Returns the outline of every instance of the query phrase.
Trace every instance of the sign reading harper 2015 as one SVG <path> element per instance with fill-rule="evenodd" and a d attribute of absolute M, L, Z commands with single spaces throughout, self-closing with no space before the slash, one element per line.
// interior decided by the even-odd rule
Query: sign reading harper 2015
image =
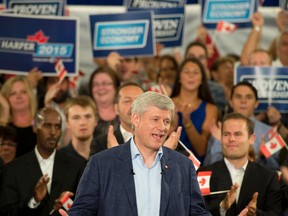
<path fill-rule="evenodd" d="M 259 111 L 267 111 L 267 106 L 271 105 L 277 108 L 281 112 L 288 112 L 288 67 L 239 67 L 236 69 L 236 73 L 234 77 L 234 84 L 235 84 L 241 81 L 245 81 L 249 82 L 257 89 L 259 106 L 256 110 Z"/>
<path fill-rule="evenodd" d="M 50 76 L 55 76 L 54 64 L 56 60 L 60 58 L 64 63 L 69 75 L 75 75 L 78 70 L 78 26 L 78 22 L 76 18 L 53 17 L 41 17 L 20 15 L 2 14 L 0 16 L 1 29 L 0 34 L 0 72 L 12 74 L 24 74 L 30 71 L 34 67 L 38 67 L 38 69 L 42 71 L 43 75 Z"/>

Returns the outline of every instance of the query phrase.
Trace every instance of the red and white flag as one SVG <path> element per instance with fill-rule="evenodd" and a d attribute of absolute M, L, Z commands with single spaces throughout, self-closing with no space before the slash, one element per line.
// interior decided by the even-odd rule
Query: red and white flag
<path fill-rule="evenodd" d="M 201 171 L 203 172 L 198 172 L 197 177 L 197 178 L 199 185 L 202 195 L 205 195 L 210 194 L 210 180 L 212 173 L 212 171 Z"/>
<path fill-rule="evenodd" d="M 217 23 L 216 30 L 217 32 L 226 33 L 230 33 L 234 32 L 237 28 L 237 26 L 235 24 L 227 22 L 228 21 L 220 21 Z"/>
<path fill-rule="evenodd" d="M 187 153 L 189 153 L 188 159 L 189 158 L 193 163 L 196 171 L 197 171 L 201 164 L 201 163 L 196 157 L 191 150 L 188 149 L 180 139 L 179 141 L 178 141 L 183 148 L 184 148 Z"/>
<path fill-rule="evenodd" d="M 201 163 L 192 152 L 189 152 L 189 156 L 187 157 L 193 162 L 196 172 L 199 168 Z"/>
<path fill-rule="evenodd" d="M 61 200 L 62 205 L 65 210 L 69 210 L 71 207 L 73 203 L 73 200 L 70 198 L 68 193 L 64 195 Z"/>
<path fill-rule="evenodd" d="M 261 145 L 260 149 L 266 158 L 267 158 L 274 154 L 280 150 L 286 145 L 284 141 L 281 136 L 278 133 L 274 135 L 269 141 L 264 144 L 266 145 Z"/>
<path fill-rule="evenodd" d="M 62 60 L 61 59 L 57 59 L 55 65 L 55 70 L 57 73 L 59 80 L 58 82 L 61 83 L 64 79 L 67 73 L 67 71 L 64 65 Z"/>

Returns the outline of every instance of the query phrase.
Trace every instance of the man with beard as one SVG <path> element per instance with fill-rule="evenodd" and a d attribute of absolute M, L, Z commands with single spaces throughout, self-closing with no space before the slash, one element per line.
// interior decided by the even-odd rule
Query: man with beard
<path fill-rule="evenodd" d="M 59 150 L 83 159 L 88 160 L 90 155 L 90 146 L 93 140 L 93 131 L 97 124 L 97 112 L 96 105 L 90 97 L 86 96 L 80 96 L 69 99 L 67 102 L 64 110 L 67 121 L 66 124 L 71 133 L 71 140 L 69 144 L 65 147 Z"/>
<path fill-rule="evenodd" d="M 68 130 L 66 130 L 66 119 L 65 115 L 63 111 L 65 106 L 66 101 L 70 98 L 69 87 L 69 82 L 68 77 L 65 77 L 63 81 L 59 84 L 59 78 L 57 77 L 45 77 L 44 79 L 44 83 L 46 91 L 46 92 L 44 100 L 44 106 L 51 106 L 55 108 L 59 113 L 60 114 L 63 121 L 61 131 L 62 129 L 62 135 L 59 142 L 59 147 L 64 146 L 69 142 L 70 138 L 70 134 Z"/>
<path fill-rule="evenodd" d="M 62 121 L 58 112 L 54 108 L 50 107 L 41 109 L 36 116 L 35 121 L 34 130 L 37 135 L 37 144 L 34 150 L 27 154 L 11 162 L 4 168 L 3 175 L 3 179 L 1 195 L 1 211 L 2 215 L 12 215 L 47 216 L 53 209 L 55 215 L 59 213 L 57 211 L 61 206 L 61 199 L 67 192 L 70 197 L 75 192 L 80 178 L 85 165 L 85 161 L 55 150 L 61 135 L 61 125 Z"/>

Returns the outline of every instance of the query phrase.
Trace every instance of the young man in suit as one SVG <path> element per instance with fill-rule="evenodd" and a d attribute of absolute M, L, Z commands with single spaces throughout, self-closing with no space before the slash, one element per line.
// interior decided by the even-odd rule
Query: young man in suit
<path fill-rule="evenodd" d="M 89 161 L 81 179 L 73 205 L 69 212 L 70 216 L 109 215 L 121 216 L 150 215 L 188 215 L 207 216 L 211 214 L 206 211 L 203 199 L 200 192 L 193 163 L 185 156 L 177 152 L 166 147 L 162 146 L 166 139 L 172 121 L 175 113 L 173 101 L 169 97 L 153 92 L 147 92 L 138 96 L 132 104 L 131 114 L 134 136 L 126 143 L 98 153 L 92 156 Z M 67 215 L 67 213 L 60 211 L 62 215 Z"/>
<path fill-rule="evenodd" d="M 80 178 L 84 169 L 85 161 L 65 154 L 57 151 L 56 148 L 61 135 L 61 127 L 62 121 L 58 112 L 54 108 L 50 107 L 41 109 L 36 116 L 35 121 L 34 130 L 37 135 L 37 143 L 35 149 L 29 153 L 11 162 L 4 168 L 3 175 L 3 181 L 1 195 L 1 214 L 15 216 L 20 215 L 47 216 L 53 210 L 56 215 L 60 206 L 60 199 L 65 193 L 69 193 L 70 197 L 75 192 Z"/>
<path fill-rule="evenodd" d="M 223 193 L 221 194 L 205 196 L 205 200 L 207 208 L 213 215 L 238 215 L 242 209 L 248 207 L 248 213 L 246 214 L 251 216 L 262 215 L 272 216 L 280 215 L 281 209 L 281 197 L 280 186 L 277 177 L 277 173 L 257 163 L 249 161 L 249 147 L 255 142 L 254 127 L 254 123 L 248 118 L 239 113 L 229 113 L 223 120 L 221 131 L 222 150 L 223 150 L 224 159 L 208 166 L 201 167 L 198 171 L 212 171 L 210 182 L 210 191 L 214 192 L 226 190 L 230 190 L 227 194 Z"/>

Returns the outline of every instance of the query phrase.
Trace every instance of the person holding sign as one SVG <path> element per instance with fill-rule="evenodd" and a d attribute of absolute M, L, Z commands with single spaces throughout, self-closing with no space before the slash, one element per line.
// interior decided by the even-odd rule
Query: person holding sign
<path fill-rule="evenodd" d="M 212 164 L 208 166 L 200 167 L 198 171 L 213 171 L 210 180 L 210 191 L 215 192 L 219 191 L 230 190 L 227 194 L 223 193 L 221 194 L 205 196 L 204 198 L 208 209 L 213 215 L 238 215 L 243 208 L 248 208 L 248 215 L 254 216 L 258 215 L 279 216 L 281 212 L 281 196 L 280 185 L 278 181 L 278 177 L 276 172 L 263 166 L 249 160 L 249 148 L 255 141 L 254 124 L 250 119 L 239 113 L 230 113 L 224 117 L 221 129 L 221 137 L 224 160 Z"/>
<path fill-rule="evenodd" d="M 185 215 L 210 216 L 211 214 L 206 211 L 197 180 L 196 173 L 192 162 L 185 156 L 162 145 L 166 139 L 175 112 L 173 101 L 168 97 L 158 93 L 149 91 L 140 95 L 133 101 L 131 119 L 134 130 L 134 136 L 126 143 L 98 153 L 91 157 L 87 165 L 78 187 L 75 200 L 69 212 L 69 216 L 112 215 L 116 216 L 121 215 L 129 216 L 142 215 L 160 216 L 169 215 Z M 68 213 L 61 211 L 62 216 Z"/>

